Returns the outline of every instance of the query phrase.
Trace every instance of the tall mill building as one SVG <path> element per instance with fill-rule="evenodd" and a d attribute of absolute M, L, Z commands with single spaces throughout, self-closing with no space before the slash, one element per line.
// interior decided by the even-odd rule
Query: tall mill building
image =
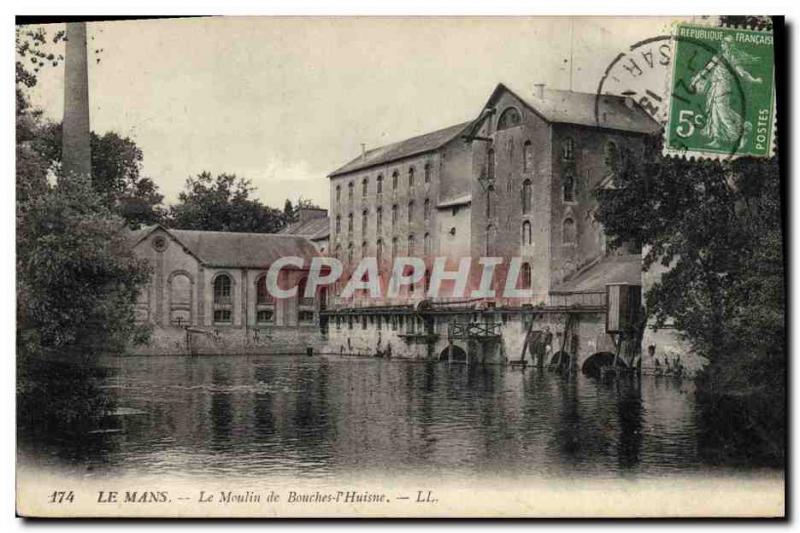
<path fill-rule="evenodd" d="M 518 287 L 532 289 L 533 297 L 524 301 L 495 298 L 477 302 L 447 298 L 446 291 L 440 298 L 428 299 L 425 292 L 428 277 L 396 298 L 334 298 L 330 305 L 332 350 L 369 352 L 393 342 L 393 351 L 419 350 L 419 356 L 437 356 L 457 342 L 451 332 L 454 323 L 502 324 L 500 339 L 493 343 L 464 337 L 458 350 L 482 360 L 523 358 L 529 330 L 556 332 L 555 345 L 585 360 L 599 350 L 608 350 L 609 339 L 603 328 L 606 285 L 616 283 L 641 285 L 641 254 L 631 250 L 607 252 L 603 231 L 592 215 L 597 207 L 595 191 L 610 184 L 620 152 L 642 153 L 644 136 L 659 130 L 659 125 L 640 107 L 626 98 L 545 89 L 541 84 L 524 93 L 499 84 L 473 120 L 365 152 L 330 174 L 330 252 L 352 268 L 361 258 L 374 256 L 385 266 L 398 256 L 424 257 L 430 270 L 431 257 L 444 256 L 456 263 L 461 257 L 523 257 Z M 557 310 L 570 306 L 587 311 L 569 320 Z M 480 272 L 473 267 L 469 287 L 476 288 Z"/>

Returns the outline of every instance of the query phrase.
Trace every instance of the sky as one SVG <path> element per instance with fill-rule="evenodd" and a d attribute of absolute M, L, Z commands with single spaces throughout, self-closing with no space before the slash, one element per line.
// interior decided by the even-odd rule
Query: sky
<path fill-rule="evenodd" d="M 667 34 L 675 18 L 593 18 L 505 17 L 375 18 L 221 17 L 217 18 L 103 22 L 88 23 L 90 118 L 93 131 L 101 134 L 110 130 L 133 139 L 144 153 L 143 173 L 156 181 L 168 204 L 175 202 L 187 178 L 203 171 L 235 173 L 252 181 L 256 196 L 267 205 L 282 207 L 285 199 L 305 198 L 327 207 L 329 190 L 326 175 L 360 154 L 362 142 L 369 149 L 475 118 L 497 84 L 502 82 L 519 92 L 533 92 L 535 82 L 548 87 L 594 93 L 607 66 L 619 54 L 641 39 Z M 31 99 L 50 118 L 59 121 L 63 112 L 63 66 L 43 68 Z"/>

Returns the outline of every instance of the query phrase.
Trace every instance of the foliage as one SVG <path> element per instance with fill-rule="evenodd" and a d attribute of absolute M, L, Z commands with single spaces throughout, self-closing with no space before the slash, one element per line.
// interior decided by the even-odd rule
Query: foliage
<path fill-rule="evenodd" d="M 249 197 L 254 190 L 249 181 L 231 174 L 221 174 L 214 178 L 209 172 L 203 172 L 196 177 L 187 179 L 184 191 L 180 193 L 178 203 L 170 208 L 167 224 L 177 229 L 274 233 L 285 227 L 287 222 L 285 214 L 280 211 L 263 205 L 259 200 Z"/>
<path fill-rule="evenodd" d="M 700 378 L 700 396 L 720 404 L 720 395 L 749 398 L 744 402 L 726 402 L 753 409 L 747 418 L 752 430 L 750 437 L 763 440 L 767 448 L 781 442 L 782 426 L 774 421 L 781 418 L 785 391 L 785 305 L 784 264 L 781 207 L 781 184 L 777 160 L 743 158 L 731 161 L 693 160 L 662 158 L 659 139 L 651 139 L 645 157 L 625 152 L 617 170 L 613 189 L 598 192 L 600 206 L 596 215 L 609 235 L 613 248 L 628 242 L 645 247 L 644 266 L 649 269 L 656 261 L 669 268 L 646 294 L 647 309 L 658 327 L 670 322 L 691 342 L 695 350 L 712 361 Z M 771 404 L 770 413 L 762 413 L 759 408 Z M 771 427 L 764 426 L 768 418 Z"/>

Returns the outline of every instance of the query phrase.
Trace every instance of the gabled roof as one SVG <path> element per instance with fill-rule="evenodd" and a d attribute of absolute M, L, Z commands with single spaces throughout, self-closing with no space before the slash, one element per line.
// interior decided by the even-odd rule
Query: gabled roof
<path fill-rule="evenodd" d="M 130 232 L 129 242 L 134 246 L 156 229 L 161 229 L 183 246 L 204 265 L 211 267 L 246 268 L 265 268 L 281 257 L 292 256 L 307 258 L 320 254 L 309 240 L 300 236 L 276 234 L 186 230 L 169 229 L 157 225 Z"/>
<path fill-rule="evenodd" d="M 618 283 L 625 283 L 637 285 L 641 285 L 642 266 L 641 255 L 613 255 L 604 257 L 598 262 L 584 271 L 579 273 L 571 279 L 560 284 L 551 289 L 550 293 L 570 293 L 599 292 L 604 291 L 607 284 Z"/>
<path fill-rule="evenodd" d="M 534 112 L 550 123 L 572 124 L 639 133 L 655 133 L 662 127 L 640 106 L 632 100 L 622 96 L 602 95 L 598 99 L 596 94 L 561 90 L 545 89 L 541 98 L 533 94 L 515 92 L 501 82 L 495 89 L 486 104 L 491 106 L 503 91 L 507 91 L 521 101 Z"/>
<path fill-rule="evenodd" d="M 329 236 L 330 230 L 330 226 L 329 217 L 325 216 L 297 222 L 286 227 L 279 232 L 279 234 L 300 236 L 305 237 L 311 240 L 316 240 L 323 239 Z"/>
<path fill-rule="evenodd" d="M 470 121 L 418 136 L 377 148 L 369 150 L 363 155 L 356 158 L 329 174 L 329 178 L 335 176 L 409 157 L 438 149 L 458 136 L 472 122 Z"/>

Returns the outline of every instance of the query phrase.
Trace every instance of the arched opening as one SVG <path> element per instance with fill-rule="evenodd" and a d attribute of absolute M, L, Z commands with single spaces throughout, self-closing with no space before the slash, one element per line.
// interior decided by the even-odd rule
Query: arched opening
<path fill-rule="evenodd" d="M 450 347 L 445 347 L 439 355 L 439 361 L 449 361 L 466 362 L 467 358 L 467 354 L 462 348 L 457 345 L 452 345 L 452 360 L 449 355 Z"/>
<path fill-rule="evenodd" d="M 610 352 L 599 352 L 592 355 L 585 360 L 581 368 L 584 374 L 594 377 L 600 377 L 601 368 L 614 365 L 615 354 Z M 616 362 L 620 366 L 625 367 L 627 366 L 621 358 Z"/>

